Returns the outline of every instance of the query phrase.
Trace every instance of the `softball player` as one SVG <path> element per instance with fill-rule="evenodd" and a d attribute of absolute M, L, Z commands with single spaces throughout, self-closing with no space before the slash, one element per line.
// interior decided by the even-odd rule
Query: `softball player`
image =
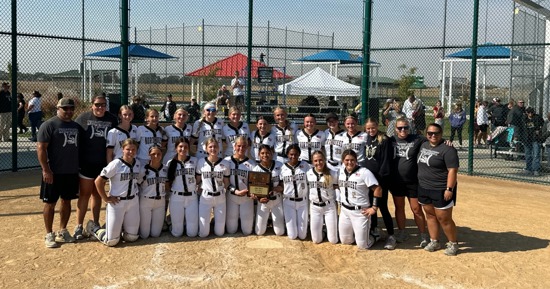
<path fill-rule="evenodd" d="M 255 161 L 249 159 L 246 155 L 248 147 L 248 137 L 240 136 L 234 140 L 234 156 L 224 158 L 230 166 L 230 177 L 229 194 L 227 197 L 227 206 L 226 229 L 229 234 L 233 234 L 237 232 L 240 217 L 241 228 L 244 235 L 249 235 L 253 232 L 254 214 L 254 200 L 248 196 L 248 172 L 252 170 L 256 165 Z"/>
<path fill-rule="evenodd" d="M 300 160 L 305 161 L 311 164 L 312 157 L 312 153 L 318 150 L 324 149 L 326 138 L 324 131 L 316 130 L 316 119 L 312 114 L 308 114 L 304 119 L 304 129 L 297 131 L 296 136 L 296 140 L 301 150 Z"/>
<path fill-rule="evenodd" d="M 146 125 L 138 127 L 138 133 L 139 147 L 137 155 L 137 159 L 143 164 L 148 163 L 150 159 L 149 152 L 149 148 L 155 144 L 162 148 L 166 148 L 167 137 L 162 127 L 160 127 L 158 123 L 159 119 L 159 112 L 155 109 L 148 109 L 145 114 Z"/>
<path fill-rule="evenodd" d="M 277 156 L 277 161 L 284 163 L 287 161 L 287 154 L 286 156 L 287 149 L 290 145 L 296 143 L 295 138 L 298 128 L 296 124 L 287 120 L 287 113 L 284 108 L 280 107 L 276 107 L 274 111 L 274 117 L 277 124 L 272 127 L 272 135 L 276 136 L 275 152 Z"/>
<path fill-rule="evenodd" d="M 342 143 L 342 148 L 345 150 L 350 149 L 354 151 L 357 155 L 357 160 L 359 165 L 363 166 L 365 159 L 365 150 L 366 134 L 363 132 L 357 130 L 357 118 L 351 115 L 346 117 L 344 124 L 347 131 L 341 134 L 336 137 L 337 140 Z"/>
<path fill-rule="evenodd" d="M 140 211 L 140 237 L 143 239 L 160 236 L 164 222 L 165 212 L 165 197 L 166 191 L 165 187 L 167 179 L 167 167 L 162 165 L 162 151 L 159 145 L 154 145 L 149 148 L 149 155 L 151 159 L 149 164 L 144 165 L 140 171 L 139 180 L 141 181 L 140 188 L 140 199 L 139 203 Z"/>
<path fill-rule="evenodd" d="M 207 156 L 206 147 L 205 143 L 207 139 L 212 138 L 216 140 L 219 145 L 218 153 L 218 157 L 221 158 L 222 157 L 221 153 L 223 149 L 222 144 L 222 130 L 224 125 L 223 120 L 216 118 L 216 106 L 212 103 L 207 103 L 204 108 L 203 115 L 199 120 L 195 121 L 192 132 L 192 143 L 197 143 L 196 152 L 195 156 L 199 159 Z"/>
<path fill-rule="evenodd" d="M 321 243 L 323 239 L 323 220 L 326 225 L 328 241 L 334 244 L 338 243 L 338 236 L 337 223 L 338 221 L 335 190 L 338 190 L 338 172 L 331 170 L 327 167 L 325 155 L 320 151 L 315 151 L 312 156 L 313 167 L 307 173 L 307 179 L 309 187 L 310 213 L 311 220 L 310 226 L 312 241 L 315 243 Z"/>
<path fill-rule="evenodd" d="M 257 208 L 256 217 L 256 222 L 255 231 L 257 235 L 263 235 L 266 230 L 270 212 L 272 217 L 274 233 L 279 236 L 284 235 L 285 229 L 285 225 L 282 201 L 282 197 L 283 187 L 279 180 L 281 171 L 282 164 L 280 162 L 273 160 L 273 147 L 263 144 L 259 145 L 259 153 L 260 161 L 253 171 L 271 173 L 272 190 L 267 198 L 262 198 L 258 200 L 259 203 Z M 254 200 L 258 198 L 253 195 Z"/>
<path fill-rule="evenodd" d="M 223 138 L 226 144 L 226 147 L 224 155 L 225 157 L 229 157 L 233 155 L 233 152 L 235 141 L 238 137 L 242 136 L 249 142 L 250 129 L 247 123 L 240 121 L 241 117 L 241 112 L 239 108 L 234 106 L 229 109 L 229 118 L 230 122 L 224 125 L 222 130 Z"/>
<path fill-rule="evenodd" d="M 192 131 L 192 125 L 187 125 L 187 121 L 189 117 L 189 113 L 183 108 L 180 108 L 175 111 L 174 118 L 174 124 L 165 127 L 164 130 L 167 136 L 167 149 L 163 159 L 163 163 L 166 164 L 171 160 L 177 155 L 175 142 L 182 138 L 186 138 L 189 139 L 191 135 Z"/>
<path fill-rule="evenodd" d="M 299 156 L 301 152 L 298 144 L 291 144 L 287 150 L 287 156 L 289 161 L 282 166 L 281 173 L 281 177 L 284 187 L 283 195 L 284 195 L 283 205 L 287 234 L 290 239 L 297 239 L 295 238 L 305 239 L 307 235 L 308 217 L 308 195 L 306 174 L 310 167 L 308 163 L 299 160 Z"/>
<path fill-rule="evenodd" d="M 110 163 L 114 159 L 122 157 L 122 147 L 121 145 L 124 140 L 131 138 L 137 140 L 137 126 L 130 124 L 134 117 L 133 110 L 129 106 L 125 105 L 120 108 L 118 116 L 120 120 L 120 124 L 116 127 L 108 131 L 107 138 L 107 162 Z"/>
<path fill-rule="evenodd" d="M 374 243 L 374 237 L 369 234 L 370 230 L 370 216 L 375 214 L 378 208 L 378 203 L 382 194 L 381 189 L 374 175 L 367 169 L 357 165 L 357 154 L 352 150 L 348 149 L 343 152 L 342 157 L 343 165 L 339 173 L 339 183 L 341 198 L 341 210 L 339 218 L 339 235 L 340 239 L 343 244 L 351 244 L 355 241 L 357 245 L 360 249 L 369 249 Z M 369 200 L 369 189 L 373 190 L 374 194 L 374 199 L 372 205 Z"/>
<path fill-rule="evenodd" d="M 175 143 L 177 155 L 167 163 L 168 171 L 168 186 L 171 190 L 172 195 L 170 198 L 169 207 L 172 225 L 171 230 L 172 235 L 176 237 L 182 236 L 184 232 L 184 220 L 185 222 L 186 234 L 190 237 L 196 237 L 198 233 L 198 214 L 197 176 L 195 172 L 197 164 L 197 158 L 188 155 L 189 151 L 189 140 L 184 138 L 180 138 Z"/>
<path fill-rule="evenodd" d="M 123 154 L 122 158 L 116 159 L 111 162 L 101 171 L 100 175 L 96 178 L 95 183 L 98 193 L 106 204 L 106 222 L 105 229 L 101 228 L 90 219 L 86 226 L 86 231 L 94 235 L 99 241 L 108 246 L 114 246 L 119 243 L 121 235 L 125 241 L 130 242 L 136 241 L 139 237 L 138 233 L 140 225 L 140 216 L 139 201 L 137 197 L 138 191 L 138 176 L 141 169 L 141 164 L 135 157 L 138 144 L 134 139 L 127 139 L 122 143 L 123 150 Z M 109 179 L 110 190 L 108 196 L 105 191 L 105 184 Z"/>
<path fill-rule="evenodd" d="M 224 235 L 226 215 L 226 190 L 229 186 L 230 169 L 230 164 L 225 160 L 218 157 L 219 153 L 219 144 L 214 138 L 210 138 L 204 142 L 208 156 L 197 160 L 197 165 L 196 172 L 199 176 L 200 180 L 198 187 L 202 188 L 199 204 L 199 237 L 207 237 L 210 232 L 210 223 L 212 210 L 213 210 L 215 222 L 214 227 L 214 233 L 218 236 Z"/>
<path fill-rule="evenodd" d="M 340 128 L 338 117 L 335 113 L 329 113 L 326 118 L 327 125 L 328 127 L 325 131 L 326 138 L 325 145 L 325 150 L 327 158 L 327 166 L 332 170 L 338 171 L 340 169 L 341 161 L 341 156 L 343 149 L 343 139 L 338 139 L 338 135 L 346 132 Z M 339 196 L 337 194 L 337 200 L 339 200 Z"/>
<path fill-rule="evenodd" d="M 272 133 L 268 123 L 266 119 L 262 116 L 258 116 L 256 125 L 257 129 L 250 134 L 250 138 L 252 143 L 252 147 L 250 155 L 256 162 L 260 162 L 259 150 L 260 152 L 260 145 L 264 144 L 274 148 L 276 144 L 276 136 Z"/>

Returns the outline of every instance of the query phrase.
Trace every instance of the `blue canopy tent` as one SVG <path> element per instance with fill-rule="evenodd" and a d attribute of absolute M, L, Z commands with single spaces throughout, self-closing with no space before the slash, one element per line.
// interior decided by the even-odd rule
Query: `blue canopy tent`
<path fill-rule="evenodd" d="M 511 65 L 512 61 L 532 61 L 532 58 L 521 54 L 506 47 L 496 45 L 492 43 L 488 42 L 477 48 L 477 63 L 476 68 L 478 72 L 481 65 L 484 69 L 483 73 L 482 86 L 483 98 L 485 98 L 486 76 L 486 70 L 487 66 Z M 453 63 L 460 62 L 472 62 L 472 48 L 468 48 L 457 52 L 446 55 L 444 59 L 441 59 L 442 65 L 442 74 L 441 97 L 442 104 L 445 100 L 445 82 L 447 74 L 446 67 L 447 63 L 449 63 L 449 82 L 448 84 L 449 90 L 447 98 L 447 111 L 451 112 L 453 81 Z M 476 85 L 476 97 L 479 97 L 478 90 L 479 85 Z M 480 74 L 476 73 L 476 79 Z M 479 83 L 477 78 L 475 83 Z M 510 90 L 511 88 L 511 79 L 510 81 Z"/>
<path fill-rule="evenodd" d="M 133 94 L 137 94 L 137 89 L 138 85 L 137 80 L 137 65 L 138 60 L 149 59 L 156 59 L 163 60 L 176 59 L 178 58 L 137 44 L 132 44 L 128 46 L 128 54 L 130 65 L 130 71 L 134 71 L 132 80 L 134 89 Z M 89 72 L 92 68 L 92 60 L 109 61 L 115 61 L 119 62 L 121 57 L 121 46 L 111 48 L 86 55 L 85 60 L 89 61 Z M 87 74 L 89 83 L 88 88 L 88 97 L 91 98 L 92 92 L 92 80 L 93 78 L 90 72 Z M 84 83 L 84 94 L 86 90 L 86 70 L 85 68 Z M 114 85 L 113 85 L 107 89 L 110 90 L 115 90 Z M 106 60 L 103 58 L 113 58 L 116 60 Z"/>

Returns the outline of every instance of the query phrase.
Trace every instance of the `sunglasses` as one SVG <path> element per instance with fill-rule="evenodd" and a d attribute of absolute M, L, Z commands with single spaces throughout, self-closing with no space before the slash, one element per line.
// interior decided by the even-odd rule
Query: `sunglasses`
<path fill-rule="evenodd" d="M 401 127 L 396 127 L 396 128 L 398 131 L 409 130 L 409 126 L 405 126 Z"/>
<path fill-rule="evenodd" d="M 97 108 L 106 107 L 106 103 L 94 103 L 93 105 Z"/>
<path fill-rule="evenodd" d="M 208 112 L 216 112 L 216 109 L 214 108 L 210 108 L 205 110 Z"/>
<path fill-rule="evenodd" d="M 431 136 L 435 136 L 440 134 L 440 132 L 432 132 L 428 131 L 427 134 L 427 135 L 431 137 Z"/>
<path fill-rule="evenodd" d="M 75 107 L 59 107 L 64 111 L 74 111 L 75 109 Z"/>

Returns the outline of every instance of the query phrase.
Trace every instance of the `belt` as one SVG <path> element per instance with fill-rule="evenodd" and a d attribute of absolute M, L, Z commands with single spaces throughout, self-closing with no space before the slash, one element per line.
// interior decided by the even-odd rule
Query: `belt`
<path fill-rule="evenodd" d="M 338 166 L 338 162 L 337 161 L 327 160 L 327 162 L 333 166 Z"/>
<path fill-rule="evenodd" d="M 173 193 L 176 195 L 185 196 L 192 196 L 193 194 L 193 192 L 178 192 L 174 191 Z"/>
<path fill-rule="evenodd" d="M 365 207 L 357 206 L 350 206 L 343 203 L 341 203 L 341 207 L 342 206 L 347 209 L 350 210 L 359 210 Z"/>
<path fill-rule="evenodd" d="M 148 196 L 144 196 L 144 198 L 158 200 L 162 199 L 162 196 L 154 196 L 150 197 Z"/>
<path fill-rule="evenodd" d="M 207 192 L 207 195 L 212 196 L 219 196 L 223 193 L 219 192 Z"/>
<path fill-rule="evenodd" d="M 303 197 L 299 198 L 294 198 L 290 197 L 292 198 L 287 198 L 291 201 L 299 202 L 304 200 L 304 198 Z"/>
<path fill-rule="evenodd" d="M 121 200 L 131 200 L 135 198 L 135 195 L 130 195 L 132 196 L 124 197 L 118 197 L 120 201 Z"/>
<path fill-rule="evenodd" d="M 316 202 L 312 202 L 313 205 L 320 207 L 324 207 L 328 205 L 329 203 L 329 201 L 325 202 L 318 202 L 320 203 Z"/>

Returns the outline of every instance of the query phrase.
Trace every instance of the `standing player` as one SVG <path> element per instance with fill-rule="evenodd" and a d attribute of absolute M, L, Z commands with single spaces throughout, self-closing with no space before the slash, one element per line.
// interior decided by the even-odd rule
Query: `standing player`
<path fill-rule="evenodd" d="M 250 129 L 247 123 L 241 121 L 241 110 L 234 106 L 229 109 L 229 120 L 231 121 L 223 126 L 223 138 L 226 144 L 226 147 L 224 157 L 233 156 L 233 149 L 235 142 L 236 138 L 243 136 L 249 142 Z"/>
<path fill-rule="evenodd" d="M 297 239 L 295 238 L 305 239 L 307 235 L 308 217 L 308 200 L 307 179 L 306 174 L 310 167 L 306 162 L 298 160 L 301 152 L 298 144 L 293 144 L 288 147 L 287 152 L 288 162 L 283 165 L 281 171 L 281 178 L 283 181 L 284 189 L 283 193 L 284 195 L 283 205 L 287 234 L 290 239 Z"/>
<path fill-rule="evenodd" d="M 263 144 L 259 145 L 259 151 L 260 161 L 253 171 L 262 172 L 266 172 L 271 174 L 271 182 L 272 190 L 267 198 L 262 198 L 258 200 L 259 203 L 257 208 L 256 219 L 256 224 L 255 231 L 257 235 L 262 235 L 265 233 L 270 212 L 272 217 L 274 233 L 279 236 L 283 235 L 285 231 L 285 225 L 282 201 L 282 196 L 283 188 L 280 180 L 280 176 L 282 164 L 280 162 L 273 160 L 273 147 Z M 258 198 L 253 195 L 252 197 L 256 199 Z"/>
<path fill-rule="evenodd" d="M 192 133 L 193 142 L 196 144 L 196 152 L 195 156 L 199 159 L 206 157 L 208 155 L 206 151 L 206 140 L 210 138 L 214 138 L 219 145 L 218 152 L 219 153 L 218 157 L 221 158 L 222 156 L 222 132 L 224 125 L 223 120 L 217 118 L 216 115 L 217 112 L 214 104 L 209 102 L 205 105 L 202 117 L 194 123 Z"/>
<path fill-rule="evenodd" d="M 138 176 L 141 169 L 141 164 L 135 159 L 138 143 L 132 139 L 128 139 L 123 142 L 123 154 L 122 158 L 115 159 L 102 170 L 100 175 L 96 178 L 95 183 L 98 193 L 106 204 L 106 220 L 105 229 L 102 228 L 93 221 L 89 220 L 86 226 L 86 231 L 92 234 L 98 240 L 102 243 L 110 247 L 117 245 L 119 243 L 121 235 L 124 240 L 128 242 L 135 242 L 139 237 L 138 233 L 140 225 L 140 216 L 139 201 L 137 197 L 138 191 Z M 108 179 L 110 190 L 108 196 L 105 190 L 105 185 Z"/>
<path fill-rule="evenodd" d="M 75 121 L 80 125 L 85 132 L 81 140 L 79 161 L 80 166 L 79 195 L 77 211 L 77 225 L 75 229 L 74 236 L 77 240 L 83 239 L 88 233 L 83 231 L 83 224 L 88 207 L 88 203 L 91 197 L 91 204 L 93 217 L 93 221 L 98 225 L 101 206 L 101 198 L 95 186 L 94 181 L 99 175 L 102 170 L 107 164 L 106 160 L 107 150 L 107 132 L 118 125 L 117 117 L 106 111 L 107 101 L 104 95 L 93 96 L 92 102 L 91 111 L 84 112 L 77 117 Z"/>
<path fill-rule="evenodd" d="M 274 118 L 277 123 L 272 128 L 272 135 L 276 136 L 275 152 L 277 156 L 277 161 L 284 163 L 287 161 L 287 157 L 286 153 L 289 146 L 296 143 L 295 137 L 298 129 L 295 122 L 291 122 L 287 120 L 287 113 L 285 109 L 281 107 L 277 107 L 274 111 Z"/>
<path fill-rule="evenodd" d="M 166 148 L 167 140 L 168 140 L 165 132 L 163 128 L 159 124 L 159 114 L 156 109 L 148 108 L 145 113 L 145 119 L 146 125 L 138 126 L 138 136 L 139 146 L 136 159 L 137 158 L 143 165 L 148 163 L 150 159 L 149 152 L 150 147 L 156 145 L 160 147 L 164 150 Z"/>
<path fill-rule="evenodd" d="M 197 160 L 197 167 L 196 172 L 200 177 L 200 183 L 198 187 L 202 188 L 202 191 L 199 204 L 199 237 L 207 237 L 210 232 L 210 226 L 211 214 L 213 210 L 215 220 L 214 229 L 214 233 L 218 236 L 222 236 L 225 230 L 226 212 L 226 190 L 229 186 L 230 168 L 230 164 L 225 160 L 219 158 L 219 144 L 214 138 L 210 138 L 204 142 L 209 157 L 204 157 Z"/>
<path fill-rule="evenodd" d="M 365 158 L 365 146 L 367 135 L 363 132 L 357 130 L 357 125 L 358 119 L 354 116 L 351 115 L 346 117 L 344 124 L 347 131 L 336 136 L 336 140 L 342 143 L 343 150 L 352 149 L 357 155 L 357 160 L 359 165 L 364 166 Z"/>
<path fill-rule="evenodd" d="M 168 162 L 168 186 L 171 190 L 171 195 L 169 205 L 172 226 L 171 227 L 171 234 L 176 237 L 181 237 L 184 232 L 184 224 L 185 222 L 186 234 L 190 237 L 196 237 L 198 233 L 198 204 L 197 185 L 199 178 L 196 173 L 197 159 L 189 155 L 189 140 L 185 138 L 180 138 L 175 143 L 177 155 L 173 159 Z"/>
<path fill-rule="evenodd" d="M 342 139 L 338 139 L 337 136 L 345 132 L 340 126 L 338 116 L 334 113 L 329 113 L 326 118 L 327 125 L 328 127 L 325 131 L 326 138 L 325 145 L 325 151 L 327 155 L 327 164 L 330 169 L 338 171 L 340 169 L 341 161 L 341 156 L 343 149 L 343 143 Z M 339 195 L 336 199 L 338 200 Z"/>
<path fill-rule="evenodd" d="M 382 194 L 381 189 L 374 175 L 368 169 L 358 166 L 357 155 L 353 150 L 348 149 L 343 152 L 342 157 L 343 165 L 339 173 L 339 183 L 341 198 L 341 212 L 339 218 L 339 235 L 340 239 L 343 244 L 351 244 L 355 241 L 357 245 L 360 249 L 369 249 L 374 243 L 374 237 L 370 235 L 371 216 L 375 214 L 378 208 L 378 204 Z M 375 192 L 372 205 L 369 200 L 369 191 Z"/>
<path fill-rule="evenodd" d="M 137 140 L 137 127 L 130 122 L 133 120 L 134 115 L 132 110 L 129 106 L 125 105 L 119 109 L 119 114 L 120 124 L 116 127 L 109 130 L 107 137 L 107 163 L 111 162 L 113 159 L 122 157 L 122 147 L 121 145 L 124 140 L 131 138 Z"/>
<path fill-rule="evenodd" d="M 159 237 L 161 233 L 164 222 L 165 212 L 165 201 L 167 174 L 167 167 L 162 164 L 162 151 L 159 145 L 154 145 L 149 148 L 150 163 L 143 165 L 139 173 L 140 189 L 139 193 L 140 197 L 139 205 L 140 221 L 140 237 L 146 240 L 149 236 L 154 237 Z"/>
<path fill-rule="evenodd" d="M 301 150 L 300 160 L 305 161 L 310 164 L 312 160 L 312 153 L 318 150 L 324 149 L 326 138 L 324 131 L 316 130 L 316 120 L 313 114 L 308 114 L 304 119 L 304 128 L 296 132 L 296 140 Z"/>
<path fill-rule="evenodd" d="M 313 167 L 307 173 L 307 179 L 309 187 L 310 213 L 311 220 L 310 227 L 312 239 L 313 243 L 321 243 L 323 239 L 323 220 L 326 225 L 328 241 L 334 244 L 338 243 L 338 236 L 337 223 L 338 221 L 335 191 L 338 189 L 338 172 L 329 169 L 326 163 L 326 159 L 324 155 L 321 151 L 315 151 L 312 156 Z"/>
<path fill-rule="evenodd" d="M 164 154 L 163 163 L 166 164 L 171 160 L 177 155 L 175 143 L 182 138 L 190 139 L 192 131 L 192 125 L 187 125 L 189 114 L 184 108 L 180 108 L 175 111 L 174 116 L 174 124 L 165 127 L 164 130 L 167 136 L 167 150 L 165 156 Z"/>
<path fill-rule="evenodd" d="M 252 159 L 259 163 L 260 160 L 259 152 L 261 144 L 267 145 L 272 148 L 274 148 L 276 143 L 276 136 L 273 134 L 267 121 L 263 116 L 258 116 L 256 125 L 257 129 L 250 134 L 250 138 L 252 143 L 252 147 L 250 155 L 251 155 Z"/>
<path fill-rule="evenodd" d="M 224 159 L 230 164 L 230 177 L 229 194 L 227 197 L 227 208 L 226 229 L 229 234 L 233 234 L 237 232 L 240 218 L 241 229 L 244 235 L 249 235 L 253 232 L 254 214 L 254 201 L 248 196 L 248 172 L 254 169 L 256 165 L 255 161 L 249 159 L 246 155 L 249 141 L 248 137 L 240 136 L 234 140 L 234 155 Z"/>
<path fill-rule="evenodd" d="M 37 157 L 42 169 L 42 182 L 40 192 L 40 197 L 44 203 L 43 215 L 46 231 L 45 246 L 49 248 L 54 248 L 58 246 L 57 242 L 74 242 L 75 240 L 66 229 L 71 213 L 71 200 L 78 198 L 78 185 L 79 181 L 78 174 L 79 165 L 78 158 L 78 153 L 79 137 L 82 133 L 80 126 L 72 120 L 75 108 L 73 99 L 63 98 L 57 102 L 57 115 L 42 124 L 38 132 Z M 53 225 L 56 203 L 61 196 L 60 219 L 60 230 L 56 235 L 53 231 Z"/>

